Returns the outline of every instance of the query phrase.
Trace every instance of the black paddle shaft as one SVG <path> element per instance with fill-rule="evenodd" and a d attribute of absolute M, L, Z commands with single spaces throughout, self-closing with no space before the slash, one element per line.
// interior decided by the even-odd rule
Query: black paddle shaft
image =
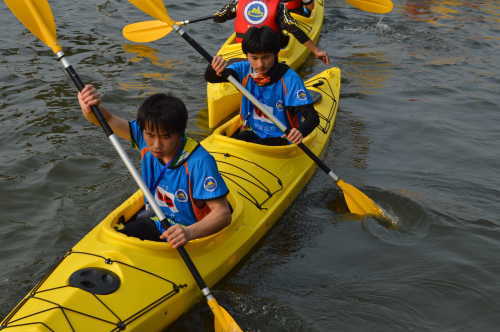
<path fill-rule="evenodd" d="M 195 266 L 191 258 L 184 247 L 181 247 L 177 248 L 178 251 L 195 280 L 198 286 L 201 290 L 202 290 L 208 287 L 207 286 L 196 267 Z"/>
<path fill-rule="evenodd" d="M 306 153 L 325 173 L 329 174 L 331 171 L 331 170 L 322 160 L 318 158 L 318 156 L 313 153 L 307 146 L 302 143 L 300 143 L 299 142 L 298 147 L 302 149 L 304 153 Z"/>
<path fill-rule="evenodd" d="M 178 26 L 173 27 L 179 35 L 183 38 L 194 48 L 211 64 L 213 59 L 213 57 L 200 45 L 193 39 L 189 36 L 187 32 L 186 32 Z"/>
<path fill-rule="evenodd" d="M 209 16 L 207 16 L 194 19 L 190 20 L 187 20 L 186 24 L 194 23 L 207 20 L 211 19 L 215 16 L 211 15 Z"/>
<path fill-rule="evenodd" d="M 98 106 L 93 105 L 95 106 L 91 106 L 91 109 L 93 113 L 99 122 L 103 130 L 107 137 L 108 137 L 114 134 L 111 128 L 104 117 Z M 78 91 L 80 91 L 84 88 L 84 84 L 72 66 L 71 65 L 65 68 L 65 70 L 71 79 Z"/>

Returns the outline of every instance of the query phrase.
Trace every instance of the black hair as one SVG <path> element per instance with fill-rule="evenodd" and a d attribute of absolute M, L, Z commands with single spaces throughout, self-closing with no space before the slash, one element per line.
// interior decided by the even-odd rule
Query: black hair
<path fill-rule="evenodd" d="M 146 127 L 154 130 L 163 130 L 170 134 L 175 134 L 184 135 L 187 125 L 188 113 L 185 105 L 182 100 L 169 94 L 159 93 L 150 96 L 146 98 L 138 110 L 137 117 L 137 122 L 143 131 Z"/>
<path fill-rule="evenodd" d="M 252 27 L 248 29 L 243 38 L 242 45 L 242 49 L 245 54 L 252 53 L 269 53 L 278 54 L 282 43 L 280 39 L 280 34 L 276 32 L 270 28 L 266 26 L 260 27 Z"/>

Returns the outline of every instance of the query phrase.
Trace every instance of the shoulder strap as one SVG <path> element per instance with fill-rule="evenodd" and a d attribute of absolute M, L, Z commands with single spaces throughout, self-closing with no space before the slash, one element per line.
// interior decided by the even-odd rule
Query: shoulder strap
<path fill-rule="evenodd" d="M 240 103 L 240 116 L 242 125 L 241 126 L 242 129 L 248 129 L 247 126 L 246 122 L 249 115 L 250 114 L 243 115 L 242 103 Z M 247 74 L 242 80 L 241 85 L 246 88 L 246 86 L 250 77 L 250 74 Z"/>
<path fill-rule="evenodd" d="M 149 147 L 143 147 L 145 148 L 141 149 L 140 153 L 141 159 L 143 159 L 145 154 L 149 151 L 150 151 Z"/>
<path fill-rule="evenodd" d="M 299 117 L 297 113 L 295 112 L 290 111 L 285 105 L 285 111 L 286 117 L 288 121 L 288 126 L 291 128 L 299 128 Z M 282 82 L 284 96 L 288 95 L 288 90 L 284 80 L 285 79 L 281 78 L 281 82 Z"/>
<path fill-rule="evenodd" d="M 196 219 L 196 221 L 198 221 L 202 219 L 211 211 L 207 204 L 203 201 L 196 201 L 193 196 L 192 189 L 191 177 L 190 175 L 187 161 L 185 161 L 183 165 L 184 165 L 187 177 L 188 177 L 188 191 L 189 199 L 191 202 L 191 206 Z"/>
<path fill-rule="evenodd" d="M 168 168 L 173 169 L 177 168 L 184 164 L 196 149 L 199 145 L 199 143 L 193 139 L 189 137 L 185 137 L 184 144 L 181 150 L 182 150 L 176 157 L 169 165 Z"/>

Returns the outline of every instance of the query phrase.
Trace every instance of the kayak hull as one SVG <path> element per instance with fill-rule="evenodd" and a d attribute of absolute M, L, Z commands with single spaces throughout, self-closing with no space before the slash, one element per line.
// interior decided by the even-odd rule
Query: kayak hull
<path fill-rule="evenodd" d="M 241 94 L 231 83 L 207 83 L 207 92 L 208 124 L 209 128 L 214 128 L 237 111 L 241 100 Z M 323 23 L 324 15 L 324 1 L 315 1 L 315 7 L 310 17 L 306 17 L 293 13 L 292 15 L 298 23 L 298 25 L 309 37 L 315 43 L 317 43 Z M 289 41 L 286 47 L 279 52 L 279 61 L 286 64 L 294 69 L 298 69 L 306 60 L 310 53 L 308 49 L 291 35 Z M 217 54 L 230 62 L 239 59 L 246 59 L 246 55 L 242 53 L 241 44 L 235 41 L 236 36 L 234 32 L 222 46 Z"/>
<path fill-rule="evenodd" d="M 166 242 L 143 241 L 117 232 L 116 227 L 136 214 L 144 205 L 144 196 L 139 190 L 114 210 L 76 244 L 3 320 L 0 327 L 8 331 L 58 331 L 119 331 L 121 327 L 129 331 L 162 331 L 203 297 L 194 280 L 175 249 L 170 248 Z M 312 161 L 296 146 L 270 147 L 239 141 L 227 136 L 240 126 L 238 117 L 234 117 L 200 143 L 214 156 L 230 191 L 228 199 L 233 209 L 231 225 L 219 232 L 205 238 L 192 241 L 185 247 L 207 284 L 211 287 L 230 272 L 235 266 L 269 230 L 290 205 L 310 179 L 316 168 Z M 321 120 L 320 125 L 303 142 L 318 156 L 324 151 L 332 131 L 339 103 L 340 73 L 339 68 L 332 68 L 306 81 L 308 89 L 321 93 L 321 100 L 315 104 Z M 113 284 L 113 290 L 106 295 L 94 292 L 99 286 L 99 280 L 87 280 L 77 285 L 70 283 L 75 275 L 89 269 L 106 272 L 105 285 Z"/>

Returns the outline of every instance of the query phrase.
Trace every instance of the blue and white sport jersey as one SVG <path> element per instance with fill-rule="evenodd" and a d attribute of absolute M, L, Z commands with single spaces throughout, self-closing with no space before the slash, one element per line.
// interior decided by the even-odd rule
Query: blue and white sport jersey
<path fill-rule="evenodd" d="M 290 126 L 284 107 L 302 106 L 312 104 L 312 99 L 303 82 L 299 75 L 292 69 L 287 70 L 280 80 L 274 83 L 260 87 L 249 75 L 252 71 L 249 61 L 240 61 L 232 64 L 227 67 L 237 73 L 239 79 L 250 93 L 256 97 L 261 102 L 273 108 L 273 115 L 281 122 L 288 127 Z M 245 126 L 250 127 L 260 138 L 276 137 L 280 137 L 284 134 L 271 121 L 243 95 L 241 106 L 241 115 Z"/>
<path fill-rule="evenodd" d="M 214 158 L 199 144 L 193 149 L 187 149 L 188 144 L 192 147 L 196 145 L 185 143 L 193 140 L 187 138 L 183 138 L 184 147 L 172 161 L 166 165 L 152 155 L 147 149 L 142 130 L 136 120 L 129 122 L 132 139 L 142 153 L 144 152 L 141 162 L 142 177 L 160 207 L 167 217 L 182 225 L 190 225 L 198 220 L 197 213 L 193 208 L 193 198 L 197 200 L 209 200 L 219 198 L 227 195 L 228 189 L 218 170 Z"/>

